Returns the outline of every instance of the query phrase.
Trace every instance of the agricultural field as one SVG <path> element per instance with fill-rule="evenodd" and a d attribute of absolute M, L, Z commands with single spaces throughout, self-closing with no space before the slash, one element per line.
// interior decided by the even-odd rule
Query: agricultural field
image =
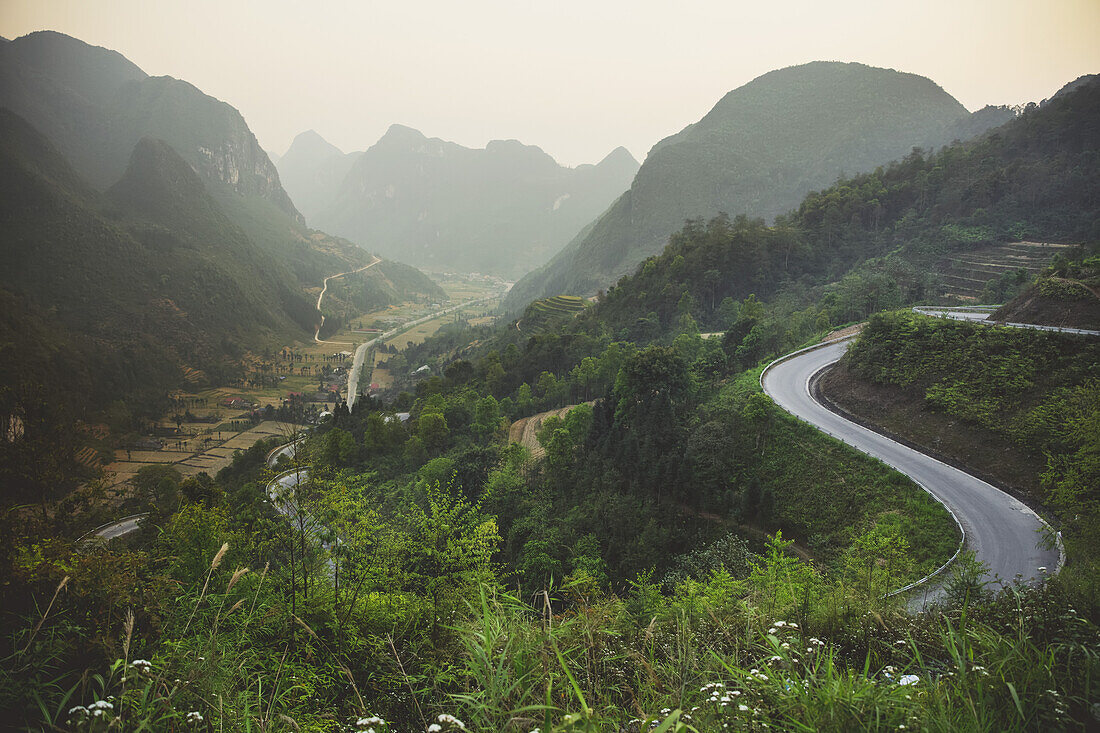
<path fill-rule="evenodd" d="M 297 432 L 298 426 L 276 421 L 266 421 L 247 429 L 232 431 L 220 431 L 209 425 L 183 423 L 183 432 L 196 432 L 176 442 L 173 438 L 162 450 L 134 450 L 120 449 L 115 451 L 115 460 L 103 468 L 109 478 L 109 485 L 116 487 L 130 480 L 140 469 L 153 464 L 173 465 L 184 477 L 204 472 L 212 476 L 231 463 L 235 452 L 247 450 L 259 440 L 279 436 L 289 437 Z"/>

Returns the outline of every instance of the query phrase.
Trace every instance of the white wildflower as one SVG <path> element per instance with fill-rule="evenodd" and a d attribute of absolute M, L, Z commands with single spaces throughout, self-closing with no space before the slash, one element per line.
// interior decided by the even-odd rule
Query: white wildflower
<path fill-rule="evenodd" d="M 427 729 L 427 733 L 439 733 L 442 731 L 442 727 L 437 723 L 431 723 Z"/>
<path fill-rule="evenodd" d="M 446 723 L 455 726 L 461 730 L 465 730 L 465 724 L 457 718 L 448 714 L 441 714 L 437 716 L 438 723 Z"/>
<path fill-rule="evenodd" d="M 186 719 L 187 723 L 192 724 L 196 724 L 202 723 L 204 719 L 201 713 L 197 711 L 192 711 L 187 714 Z"/>

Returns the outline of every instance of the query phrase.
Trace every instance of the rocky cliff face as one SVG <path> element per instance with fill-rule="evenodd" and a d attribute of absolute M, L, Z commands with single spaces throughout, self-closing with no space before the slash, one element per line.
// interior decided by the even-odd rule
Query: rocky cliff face
<path fill-rule="evenodd" d="M 134 147 L 145 136 L 166 141 L 209 183 L 220 184 L 241 197 L 263 199 L 300 223 L 305 223 L 281 185 L 277 171 L 236 109 L 203 93 L 189 83 L 169 77 L 151 77 L 116 52 L 93 46 L 59 33 L 41 32 L 19 38 L 0 46 L 0 105 L 10 108 L 46 134 L 87 180 L 104 189 L 122 177 Z"/>

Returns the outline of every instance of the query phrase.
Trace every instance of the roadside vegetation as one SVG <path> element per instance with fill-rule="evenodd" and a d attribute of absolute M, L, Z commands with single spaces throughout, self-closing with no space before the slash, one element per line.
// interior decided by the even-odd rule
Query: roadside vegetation
<path fill-rule="evenodd" d="M 1100 364 L 1100 342 L 1097 338 L 1023 329 L 985 326 L 965 322 L 932 318 L 905 311 L 874 315 L 834 375 L 824 379 L 824 391 L 849 410 L 959 461 L 982 466 L 995 480 L 1055 513 L 1071 560 L 1058 581 L 1082 611 L 1092 616 L 1100 611 L 1100 588 L 1097 584 L 1097 550 L 1100 546 L 1100 384 L 1096 365 Z M 859 398 L 860 391 L 878 398 Z M 879 391 L 861 390 L 861 383 Z"/>

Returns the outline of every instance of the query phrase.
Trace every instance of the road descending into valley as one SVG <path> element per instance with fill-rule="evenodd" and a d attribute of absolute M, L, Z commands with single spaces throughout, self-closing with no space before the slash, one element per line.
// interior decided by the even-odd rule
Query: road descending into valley
<path fill-rule="evenodd" d="M 760 376 L 763 389 L 782 409 L 855 448 L 880 460 L 908 476 L 948 508 L 963 531 L 966 549 L 973 550 L 979 560 L 987 564 L 992 575 L 1007 583 L 1019 575 L 1026 581 L 1033 582 L 1059 569 L 1061 561 L 1060 548 L 1044 549 L 1039 542 L 1047 526 L 1034 511 L 1015 498 L 980 479 L 844 418 L 830 410 L 812 396 L 812 384 L 818 375 L 838 361 L 847 350 L 850 337 L 793 353 L 769 365 Z M 923 582 L 924 590 L 909 604 L 915 609 L 943 598 L 943 590 Z M 966 320 L 982 320 L 975 315 Z"/>
<path fill-rule="evenodd" d="M 319 337 L 319 333 L 324 324 L 325 319 L 321 309 L 323 300 L 328 288 L 328 284 L 330 280 L 361 272 L 374 266 L 380 263 L 382 260 L 372 254 L 373 261 L 367 265 L 352 271 L 332 275 L 325 278 L 323 284 L 323 288 L 318 297 L 316 307 L 321 316 L 321 320 L 315 331 L 315 341 L 318 343 L 326 343 L 344 345 L 351 345 L 346 343 L 340 342 L 323 341 Z"/>

